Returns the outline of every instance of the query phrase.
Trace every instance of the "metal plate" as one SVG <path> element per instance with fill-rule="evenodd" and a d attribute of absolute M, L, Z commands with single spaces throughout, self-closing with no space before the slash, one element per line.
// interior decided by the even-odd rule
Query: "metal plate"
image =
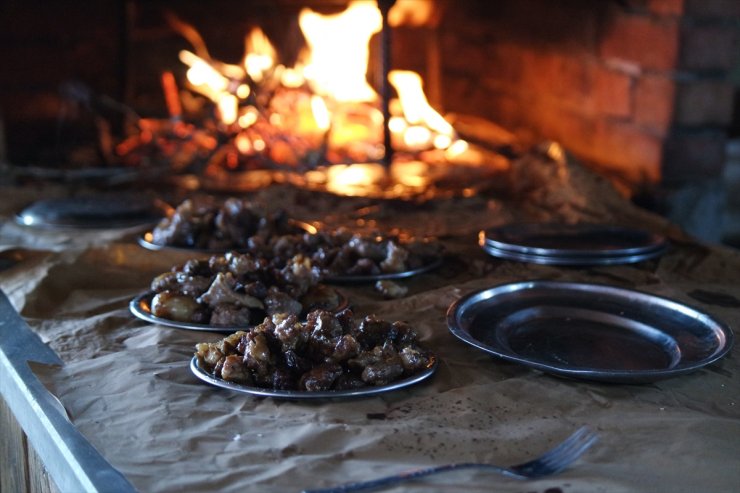
<path fill-rule="evenodd" d="M 362 397 L 385 393 L 405 388 L 425 380 L 432 376 L 436 370 L 438 365 L 437 359 L 433 358 L 430 366 L 424 370 L 406 379 L 397 381 L 381 386 L 372 386 L 348 390 L 324 391 L 306 391 L 278 390 L 247 386 L 229 382 L 215 377 L 207 373 L 198 366 L 197 357 L 193 356 L 190 365 L 191 370 L 196 377 L 209 384 L 237 392 L 249 394 L 257 396 L 305 400 Z"/>
<path fill-rule="evenodd" d="M 159 201 L 137 195 L 127 194 L 105 194 L 97 195 L 40 200 L 30 205 L 17 214 L 15 218 L 17 223 L 24 226 L 41 228 L 110 229 L 140 226 L 155 223 L 163 217 L 169 206 Z"/>
<path fill-rule="evenodd" d="M 446 314 L 449 330 L 464 342 L 503 359 L 556 375 L 589 380 L 625 383 L 643 383 L 688 373 L 718 360 L 728 352 L 733 342 L 733 334 L 728 327 L 701 311 L 669 299 L 633 290 L 597 284 L 550 281 L 527 281 L 496 286 L 467 295 L 452 304 Z"/>
<path fill-rule="evenodd" d="M 437 268 L 443 264 L 443 257 L 439 257 L 434 259 L 430 259 L 429 262 L 421 267 L 400 272 L 390 273 L 385 273 L 373 275 L 329 275 L 324 277 L 324 281 L 328 283 L 343 284 L 358 283 L 356 284 L 374 282 L 380 280 L 395 280 L 408 278 L 429 272 Z"/>
<path fill-rule="evenodd" d="M 150 291 L 141 294 L 132 299 L 129 303 L 129 310 L 133 315 L 142 320 L 152 323 L 182 329 L 198 331 L 205 331 L 230 334 L 240 330 L 246 330 L 250 326 L 214 326 L 203 324 L 177 321 L 155 316 L 151 311 L 151 303 L 155 293 Z M 338 291 L 335 291 L 339 298 L 339 304 L 332 312 L 338 312 L 348 307 L 349 305 L 348 299 Z"/>
<path fill-rule="evenodd" d="M 621 257 L 628 258 L 665 250 L 668 241 L 661 235 L 638 229 L 609 225 L 584 223 L 580 224 L 532 223 L 516 223 L 485 230 L 480 233 L 480 244 L 500 251 L 529 256 L 543 256 L 575 259 L 586 258 Z"/>
<path fill-rule="evenodd" d="M 483 250 L 490 255 L 502 259 L 545 265 L 580 266 L 612 265 L 623 264 L 627 264 L 640 262 L 661 256 L 666 252 L 667 247 L 639 253 L 624 255 L 610 255 L 586 257 L 585 256 L 577 257 L 528 254 L 495 248 L 485 244 L 481 244 Z"/>

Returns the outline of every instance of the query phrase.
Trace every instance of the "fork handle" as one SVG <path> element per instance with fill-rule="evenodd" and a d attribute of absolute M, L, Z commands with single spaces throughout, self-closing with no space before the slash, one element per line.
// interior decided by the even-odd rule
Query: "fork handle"
<path fill-rule="evenodd" d="M 346 493 L 374 489 L 399 483 L 443 472 L 474 468 L 491 470 L 508 477 L 520 479 L 524 477 L 509 469 L 489 464 L 473 463 L 454 463 L 411 470 L 388 476 L 366 481 L 355 482 L 328 488 L 310 489 L 304 490 L 300 493 Z"/>

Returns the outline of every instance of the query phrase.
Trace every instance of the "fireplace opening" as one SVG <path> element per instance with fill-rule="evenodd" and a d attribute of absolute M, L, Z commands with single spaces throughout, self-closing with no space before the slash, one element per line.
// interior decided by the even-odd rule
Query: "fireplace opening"
<path fill-rule="evenodd" d="M 425 125 L 421 139 L 440 138 L 444 145 L 399 154 L 405 165 L 396 175 L 415 191 L 415 165 L 458 160 L 465 165 L 487 163 L 491 167 L 476 171 L 488 179 L 506 171 L 507 160 L 520 151 L 548 141 L 559 143 L 574 158 L 609 178 L 622 193 L 691 227 L 692 220 L 706 226 L 706 217 L 694 217 L 696 211 L 722 207 L 722 178 L 726 158 L 725 149 L 740 119 L 733 103 L 739 90 L 737 48 L 739 9 L 733 1 L 583 0 L 536 0 L 489 2 L 470 0 L 396 0 L 389 18 L 392 41 L 388 53 L 392 70 L 419 73 L 428 105 L 445 118 L 454 132 L 447 135 Z M 53 5 L 38 1 L 3 3 L 1 40 L 6 46 L 0 105 L 3 127 L 0 159 L 15 167 L 141 166 L 144 144 L 136 141 L 144 132 L 168 134 L 175 142 L 182 129 L 171 122 L 188 123 L 178 112 L 195 112 L 207 97 L 188 86 L 187 71 L 201 59 L 193 40 L 201 37 L 210 59 L 226 65 L 240 63 L 245 53 L 245 36 L 258 27 L 285 68 L 300 63 L 307 36 L 299 29 L 304 8 L 328 16 L 345 12 L 350 2 L 343 0 L 279 0 L 246 2 L 219 0 L 215 2 L 108 0 L 85 6 Z M 359 163 L 382 164 L 384 153 L 378 103 L 371 112 L 345 114 L 345 122 L 372 133 L 365 150 L 346 145 L 327 153 L 327 133 L 308 94 L 293 95 L 280 103 L 294 110 L 298 105 L 314 122 L 293 122 L 319 143 L 294 142 L 275 151 L 285 162 L 270 157 L 270 167 L 316 170 L 326 164 Z M 253 161 L 237 159 L 260 139 L 232 140 L 235 153 L 222 152 L 221 162 L 211 156 L 194 166 L 195 156 L 179 148 L 166 156 L 174 166 L 213 171 L 213 165 L 243 169 L 258 167 Z M 366 82 L 379 95 L 383 85 L 383 38 L 377 28 L 369 37 Z M 146 118 L 144 128 L 131 129 L 131 118 Z M 213 133 L 202 132 L 203 146 L 212 146 Z M 374 8 L 383 3 L 369 0 L 355 3 Z M 462 150 L 451 147 L 458 141 L 473 146 Z M 126 155 L 125 143 L 140 147 Z M 395 141 L 393 148 L 404 152 L 404 142 Z M 685 211 L 687 200 L 698 205 Z M 328 137 L 338 138 L 334 127 Z"/>

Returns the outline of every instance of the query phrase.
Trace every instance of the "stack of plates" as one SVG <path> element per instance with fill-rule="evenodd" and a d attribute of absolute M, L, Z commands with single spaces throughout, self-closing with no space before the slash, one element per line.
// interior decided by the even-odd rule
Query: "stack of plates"
<path fill-rule="evenodd" d="M 572 225 L 548 223 L 546 224 L 522 223 L 487 229 L 479 233 L 479 244 L 490 255 L 503 259 L 551 265 L 602 265 L 635 263 L 660 256 L 668 249 L 668 243 L 664 236 L 646 231 L 618 226 L 585 223 Z"/>

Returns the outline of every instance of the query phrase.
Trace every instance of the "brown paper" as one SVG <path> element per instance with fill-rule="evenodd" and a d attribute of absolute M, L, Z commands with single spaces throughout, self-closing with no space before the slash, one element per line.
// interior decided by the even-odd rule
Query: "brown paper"
<path fill-rule="evenodd" d="M 585 424 L 600 433 L 600 442 L 567 471 L 552 478 L 523 482 L 480 471 L 455 472 L 407 484 L 387 491 L 461 491 L 538 492 L 729 491 L 740 489 L 737 459 L 740 455 L 740 380 L 737 357 L 731 353 L 722 360 L 692 374 L 645 385 L 612 385 L 558 378 L 498 360 L 457 340 L 446 328 L 446 308 L 463 294 L 499 283 L 529 279 L 550 279 L 597 282 L 635 288 L 687 302 L 738 328 L 740 311 L 730 303 L 716 304 L 712 300 L 740 299 L 740 255 L 734 251 L 699 244 L 682 236 L 663 221 L 612 198 L 590 205 L 563 203 L 556 213 L 615 220 L 609 208 L 621 203 L 619 221 L 674 231 L 674 248 L 661 259 L 625 266 L 562 268 L 500 261 L 487 256 L 474 244 L 477 229 L 513 218 L 524 219 L 526 207 L 513 208 L 506 200 L 476 197 L 395 212 L 390 204 L 369 204 L 365 199 L 341 200 L 327 196 L 313 212 L 332 211 L 333 221 L 351 223 L 353 211 L 417 230 L 432 226 L 442 235 L 449 254 L 443 266 L 433 273 L 404 281 L 410 292 L 404 299 L 385 300 L 368 285 L 339 286 L 350 300 L 358 317 L 372 312 L 387 320 L 408 320 L 417 330 L 423 344 L 437 354 L 441 364 L 431 380 L 377 397 L 309 402 L 256 397 L 209 386 L 193 377 L 188 367 L 196 342 L 218 340 L 222 335 L 151 325 L 134 318 L 128 311 L 128 300 L 146 289 L 152 277 L 184 259 L 180 255 L 142 250 L 130 237 L 58 251 L 36 252 L 0 274 L 0 284 L 29 323 L 66 363 L 62 368 L 36 367 L 37 374 L 64 405 L 72 421 L 97 449 L 141 491 L 287 492 L 372 478 L 416 467 L 453 462 L 489 462 L 506 465 L 531 459 Z M 278 191 L 281 198 L 309 219 L 311 208 L 295 199 L 304 192 Z M 697 294 L 697 290 L 724 295 L 718 298 Z"/>

